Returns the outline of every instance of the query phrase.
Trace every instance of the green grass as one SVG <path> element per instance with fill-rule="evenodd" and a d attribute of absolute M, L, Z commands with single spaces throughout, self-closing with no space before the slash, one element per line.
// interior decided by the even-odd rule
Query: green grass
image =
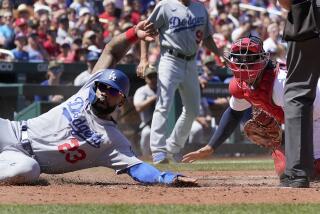
<path fill-rule="evenodd" d="M 194 163 L 190 164 L 167 164 L 157 165 L 156 167 L 162 170 L 181 171 L 206 171 L 210 170 L 215 171 L 219 170 L 220 171 L 232 171 L 237 170 L 235 171 L 254 170 L 272 170 L 274 169 L 273 162 L 271 159 L 262 159 L 258 160 L 250 159 L 236 159 L 230 160 L 224 159 L 222 160 L 220 159 L 218 160 L 198 161 Z"/>
<path fill-rule="evenodd" d="M 80 214 L 99 214 L 104 213 L 121 214 L 125 213 L 142 214 L 163 214 L 172 213 L 176 214 L 181 213 L 186 214 L 201 213 L 199 214 L 211 213 L 215 213 L 219 214 L 223 213 L 234 214 L 245 214 L 249 213 L 256 214 L 262 214 L 269 213 L 273 214 L 300 213 L 319 213 L 320 208 L 320 204 L 282 204 L 278 205 L 268 204 L 242 204 L 220 205 L 161 205 L 163 206 L 157 205 L 86 205 L 38 205 L 28 206 L 24 205 L 20 206 L 16 205 L 0 205 L 0 213 L 3 214 L 39 214 L 67 213 Z"/>
<path fill-rule="evenodd" d="M 240 204 L 218 205 L 125 205 L 97 205 L 91 204 L 89 205 L 83 204 L 77 205 L 0 205 L 0 214 L 52 214 L 56 213 L 63 214 L 92 214 L 102 214 L 100 213 L 117 214 L 129 213 L 138 214 L 168 214 L 174 213 L 175 214 L 211 213 L 215 213 L 219 214 L 224 213 L 245 214 L 249 213 L 256 214 L 272 213 L 276 214 L 297 213 L 320 213 L 320 204 Z M 157 168 L 163 170 L 178 171 L 195 171 L 218 170 L 227 171 L 234 170 L 238 171 L 249 170 L 273 170 L 273 161 L 270 159 L 254 159 L 234 158 L 230 160 L 226 159 L 217 159 L 204 161 L 200 161 L 190 164 L 169 164 L 157 165 Z"/>

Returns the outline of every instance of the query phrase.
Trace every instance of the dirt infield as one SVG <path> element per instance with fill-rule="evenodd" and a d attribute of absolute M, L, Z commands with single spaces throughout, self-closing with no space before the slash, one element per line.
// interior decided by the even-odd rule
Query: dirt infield
<path fill-rule="evenodd" d="M 199 181 L 200 187 L 194 188 L 172 188 L 160 186 L 142 186 L 133 181 L 128 175 L 117 175 L 111 170 L 100 168 L 95 168 L 62 175 L 45 175 L 41 176 L 41 180 L 37 185 L 31 186 L 0 186 L 0 204 L 75 204 L 79 203 L 102 204 L 113 204 L 117 203 L 136 204 L 219 204 L 242 203 L 320 203 L 320 183 L 312 183 L 310 189 L 301 189 L 277 188 L 278 180 L 273 171 L 257 171 L 231 172 L 233 171 L 183 172 L 187 175 L 197 177 Z"/>

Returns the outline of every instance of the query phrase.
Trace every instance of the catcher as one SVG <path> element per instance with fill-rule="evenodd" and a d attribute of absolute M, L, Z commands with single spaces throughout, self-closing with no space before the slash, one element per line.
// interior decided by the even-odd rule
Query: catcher
<path fill-rule="evenodd" d="M 284 174 L 285 166 L 285 159 L 284 152 L 280 145 L 284 145 L 283 140 L 281 126 L 284 122 L 284 114 L 283 110 L 284 102 L 284 87 L 286 76 L 286 70 L 281 69 L 269 59 L 269 54 L 264 51 L 262 42 L 258 37 L 249 36 L 249 37 L 240 39 L 234 42 L 231 47 L 230 52 L 224 53 L 228 68 L 232 70 L 234 76 L 229 85 L 229 91 L 232 96 L 230 100 L 230 106 L 224 113 L 222 117 L 218 128 L 206 146 L 196 151 L 184 155 L 183 162 L 190 162 L 207 157 L 213 153 L 232 133 L 239 123 L 246 109 L 253 107 L 253 112 L 252 119 L 246 122 L 244 127 L 244 131 L 251 142 L 271 149 L 276 171 L 278 175 Z M 319 131 L 314 131 L 314 176 L 320 175 L 320 136 Z M 320 107 L 314 107 L 314 130 L 320 129 Z M 318 82 L 317 96 L 314 103 L 316 106 L 320 104 L 320 99 L 318 95 L 320 92 L 320 85 Z"/>

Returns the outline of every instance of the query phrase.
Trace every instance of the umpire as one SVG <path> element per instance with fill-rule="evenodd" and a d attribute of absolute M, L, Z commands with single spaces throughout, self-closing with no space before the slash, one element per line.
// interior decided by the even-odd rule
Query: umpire
<path fill-rule="evenodd" d="M 313 105 L 316 95 L 316 90 L 320 69 L 320 61 L 315 53 L 320 50 L 320 37 L 319 33 L 320 17 L 320 0 L 278 0 L 282 7 L 290 11 L 289 12 L 284 33 L 284 39 L 288 41 L 288 52 L 287 59 L 288 73 L 285 85 L 285 102 L 284 106 L 285 114 L 285 154 L 287 158 L 287 164 L 285 174 L 280 177 L 280 187 L 306 188 L 309 187 L 309 178 L 313 170 Z M 309 20 L 313 21 L 312 25 L 306 25 L 306 22 L 310 24 Z"/>

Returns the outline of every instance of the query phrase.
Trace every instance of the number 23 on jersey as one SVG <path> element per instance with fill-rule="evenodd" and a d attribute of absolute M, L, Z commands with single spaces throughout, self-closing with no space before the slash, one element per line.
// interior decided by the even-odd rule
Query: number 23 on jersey
<path fill-rule="evenodd" d="M 84 150 L 80 149 L 79 148 L 79 143 L 77 139 L 73 138 L 71 138 L 69 143 L 65 143 L 58 146 L 58 148 L 59 152 L 65 155 L 65 160 L 68 162 L 73 164 L 77 162 L 86 158 L 86 154 Z"/>

